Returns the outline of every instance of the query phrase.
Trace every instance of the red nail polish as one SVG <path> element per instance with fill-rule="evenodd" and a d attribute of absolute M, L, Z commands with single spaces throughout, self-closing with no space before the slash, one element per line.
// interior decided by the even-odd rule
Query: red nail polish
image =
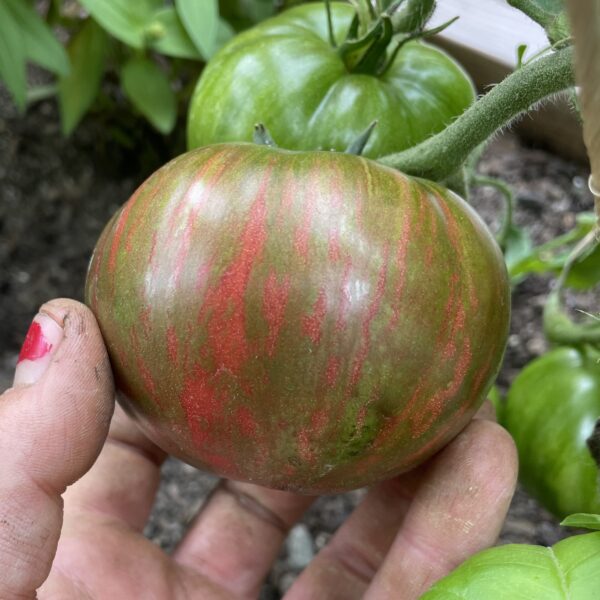
<path fill-rule="evenodd" d="M 41 326 L 37 321 L 33 321 L 29 329 L 18 358 L 17 364 L 24 360 L 36 361 L 46 355 L 52 349 L 53 345 L 48 342 L 44 336 Z"/>

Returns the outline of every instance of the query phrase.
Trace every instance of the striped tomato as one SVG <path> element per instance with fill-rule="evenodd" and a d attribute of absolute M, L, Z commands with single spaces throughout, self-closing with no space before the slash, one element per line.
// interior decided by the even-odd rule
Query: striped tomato
<path fill-rule="evenodd" d="M 95 312 L 109 350 L 123 404 L 153 441 L 175 456 L 223 476 L 306 493 L 322 493 L 359 487 L 410 469 L 436 452 L 465 426 L 485 396 L 501 362 L 509 322 L 509 289 L 503 259 L 485 225 L 458 196 L 433 183 L 408 177 L 362 157 L 329 152 L 293 152 L 248 144 L 222 144 L 196 150 L 176 158 L 149 178 L 106 226 L 93 255 L 86 285 L 87 302 Z"/>

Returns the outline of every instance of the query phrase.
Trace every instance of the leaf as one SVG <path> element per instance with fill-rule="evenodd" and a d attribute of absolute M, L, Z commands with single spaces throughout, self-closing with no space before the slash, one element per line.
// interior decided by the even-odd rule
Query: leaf
<path fill-rule="evenodd" d="M 25 48 L 25 55 L 27 59 L 57 74 L 66 75 L 69 71 L 69 61 L 66 51 L 54 35 L 51 29 L 28 3 L 21 0 L 3 0 L 7 8 L 11 12 L 23 44 Z"/>
<path fill-rule="evenodd" d="M 175 8 L 171 7 L 167 7 L 156 12 L 146 28 L 146 38 L 150 46 L 155 50 L 163 54 L 170 56 L 201 60 L 202 56 L 194 44 L 183 26 Z"/>
<path fill-rule="evenodd" d="M 59 79 L 58 96 L 63 133 L 68 136 L 75 128 L 92 104 L 98 93 L 104 72 L 106 56 L 109 40 L 107 35 L 93 19 L 87 19 L 78 33 L 74 36 L 69 44 L 68 50 L 72 65 L 71 72 L 68 76 Z"/>
<path fill-rule="evenodd" d="M 522 67 L 523 65 L 523 61 L 524 55 L 527 50 L 527 44 L 522 44 L 518 46 L 517 51 L 517 69 Z"/>
<path fill-rule="evenodd" d="M 495 547 L 481 552 L 470 558 L 446 577 L 436 583 L 420 600 L 568 600 L 594 600 L 600 588 L 600 531 L 566 538 L 550 548 L 531 545 L 513 544 Z"/>
<path fill-rule="evenodd" d="M 567 286 L 582 290 L 588 289 L 600 283 L 600 244 L 597 244 L 590 254 L 584 257 L 573 265 L 565 282 Z"/>
<path fill-rule="evenodd" d="M 177 108 L 175 96 L 171 88 L 169 81 L 161 69 L 152 61 L 144 57 L 134 57 L 125 64 L 121 72 L 121 78 L 123 89 L 133 104 L 150 122 L 158 130 L 164 134 L 169 133 L 175 125 Z"/>
<path fill-rule="evenodd" d="M 197 0 L 175 0 L 177 12 L 185 28 L 191 39 L 204 58 L 208 60 L 216 50 L 216 46 L 219 23 L 219 16 L 217 0 L 203 0 L 200 2 Z"/>
<path fill-rule="evenodd" d="M 140 49 L 145 46 L 145 30 L 148 23 L 156 12 L 164 4 L 162 0 L 80 0 L 81 4 L 88 10 L 93 17 L 108 33 L 129 46 Z"/>
<path fill-rule="evenodd" d="M 577 223 L 574 228 L 567 233 L 537 247 L 533 247 L 530 240 L 520 239 L 520 235 L 524 235 L 528 238 L 526 233 L 510 232 L 507 240 L 505 258 L 512 283 L 518 283 L 527 275 L 533 273 L 541 274 L 548 273 L 559 274 L 569 256 L 571 245 L 584 237 L 595 226 L 596 218 L 593 213 L 580 213 L 577 217 Z M 599 251 L 597 247 L 592 253 L 584 257 L 573 266 L 566 282 L 568 286 L 580 289 L 586 289 L 593 286 L 600 277 L 600 270 L 597 265 Z"/>
<path fill-rule="evenodd" d="M 25 47 L 23 40 L 19 33 L 18 26 L 5 3 L 0 2 L 0 78 L 4 81 L 18 108 L 23 112 L 26 102 L 26 75 L 25 68 L 26 64 Z"/>
<path fill-rule="evenodd" d="M 505 250 L 504 255 L 507 266 L 510 272 L 512 267 L 520 262 L 524 258 L 529 256 L 533 247 L 533 244 L 528 232 L 525 229 L 517 227 L 514 224 L 510 226 L 505 239 Z"/>
<path fill-rule="evenodd" d="M 596 530 L 600 530 L 600 515 L 596 514 L 577 513 L 567 516 L 559 525 L 564 526 Z"/>

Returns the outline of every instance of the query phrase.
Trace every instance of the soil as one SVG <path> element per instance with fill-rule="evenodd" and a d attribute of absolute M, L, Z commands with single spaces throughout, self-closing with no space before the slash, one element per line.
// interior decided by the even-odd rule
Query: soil
<path fill-rule="evenodd" d="M 24 118 L 17 113 L 0 89 L 0 341 L 0 391 L 10 386 L 19 348 L 29 324 L 41 302 L 60 295 L 81 299 L 88 259 L 103 225 L 143 179 L 167 157 L 168 150 L 155 134 L 149 134 L 143 153 L 136 144 L 129 151 L 106 134 L 106 125 L 93 118 L 86 120 L 69 140 L 60 135 L 55 104 L 48 101 L 33 106 Z M 579 211 L 592 209 L 592 200 L 585 184 L 588 174 L 584 166 L 563 160 L 541 149 L 529 147 L 511 134 L 497 139 L 486 152 L 480 165 L 481 173 L 502 177 L 511 184 L 518 198 L 517 224 L 526 226 L 536 242 L 543 242 L 571 228 Z M 365 493 L 360 491 L 319 499 L 288 538 L 261 594 L 264 599 L 279 599 L 313 554 L 321 549 Z M 145 533 L 167 551 L 171 550 L 217 479 L 170 458 L 162 469 L 162 483 Z M 520 284 L 514 291 L 512 329 L 499 384 L 504 391 L 521 367 L 548 348 L 541 329 L 541 313 L 552 279 L 536 276 Z M 572 533 L 559 526 L 557 521 L 521 489 L 517 491 L 498 543 L 519 542 L 549 545 Z M 501 200 L 491 188 L 477 188 L 472 201 L 493 229 L 496 225 Z M 129 124 L 130 130 L 145 131 L 140 122 Z"/>

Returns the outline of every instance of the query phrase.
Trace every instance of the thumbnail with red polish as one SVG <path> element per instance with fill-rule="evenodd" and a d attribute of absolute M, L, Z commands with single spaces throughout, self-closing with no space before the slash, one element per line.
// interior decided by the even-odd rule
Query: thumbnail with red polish
<path fill-rule="evenodd" d="M 18 363 L 24 360 L 36 360 L 46 355 L 52 349 L 53 345 L 46 340 L 43 333 L 42 328 L 37 321 L 33 321 L 29 329 L 18 358 Z"/>

